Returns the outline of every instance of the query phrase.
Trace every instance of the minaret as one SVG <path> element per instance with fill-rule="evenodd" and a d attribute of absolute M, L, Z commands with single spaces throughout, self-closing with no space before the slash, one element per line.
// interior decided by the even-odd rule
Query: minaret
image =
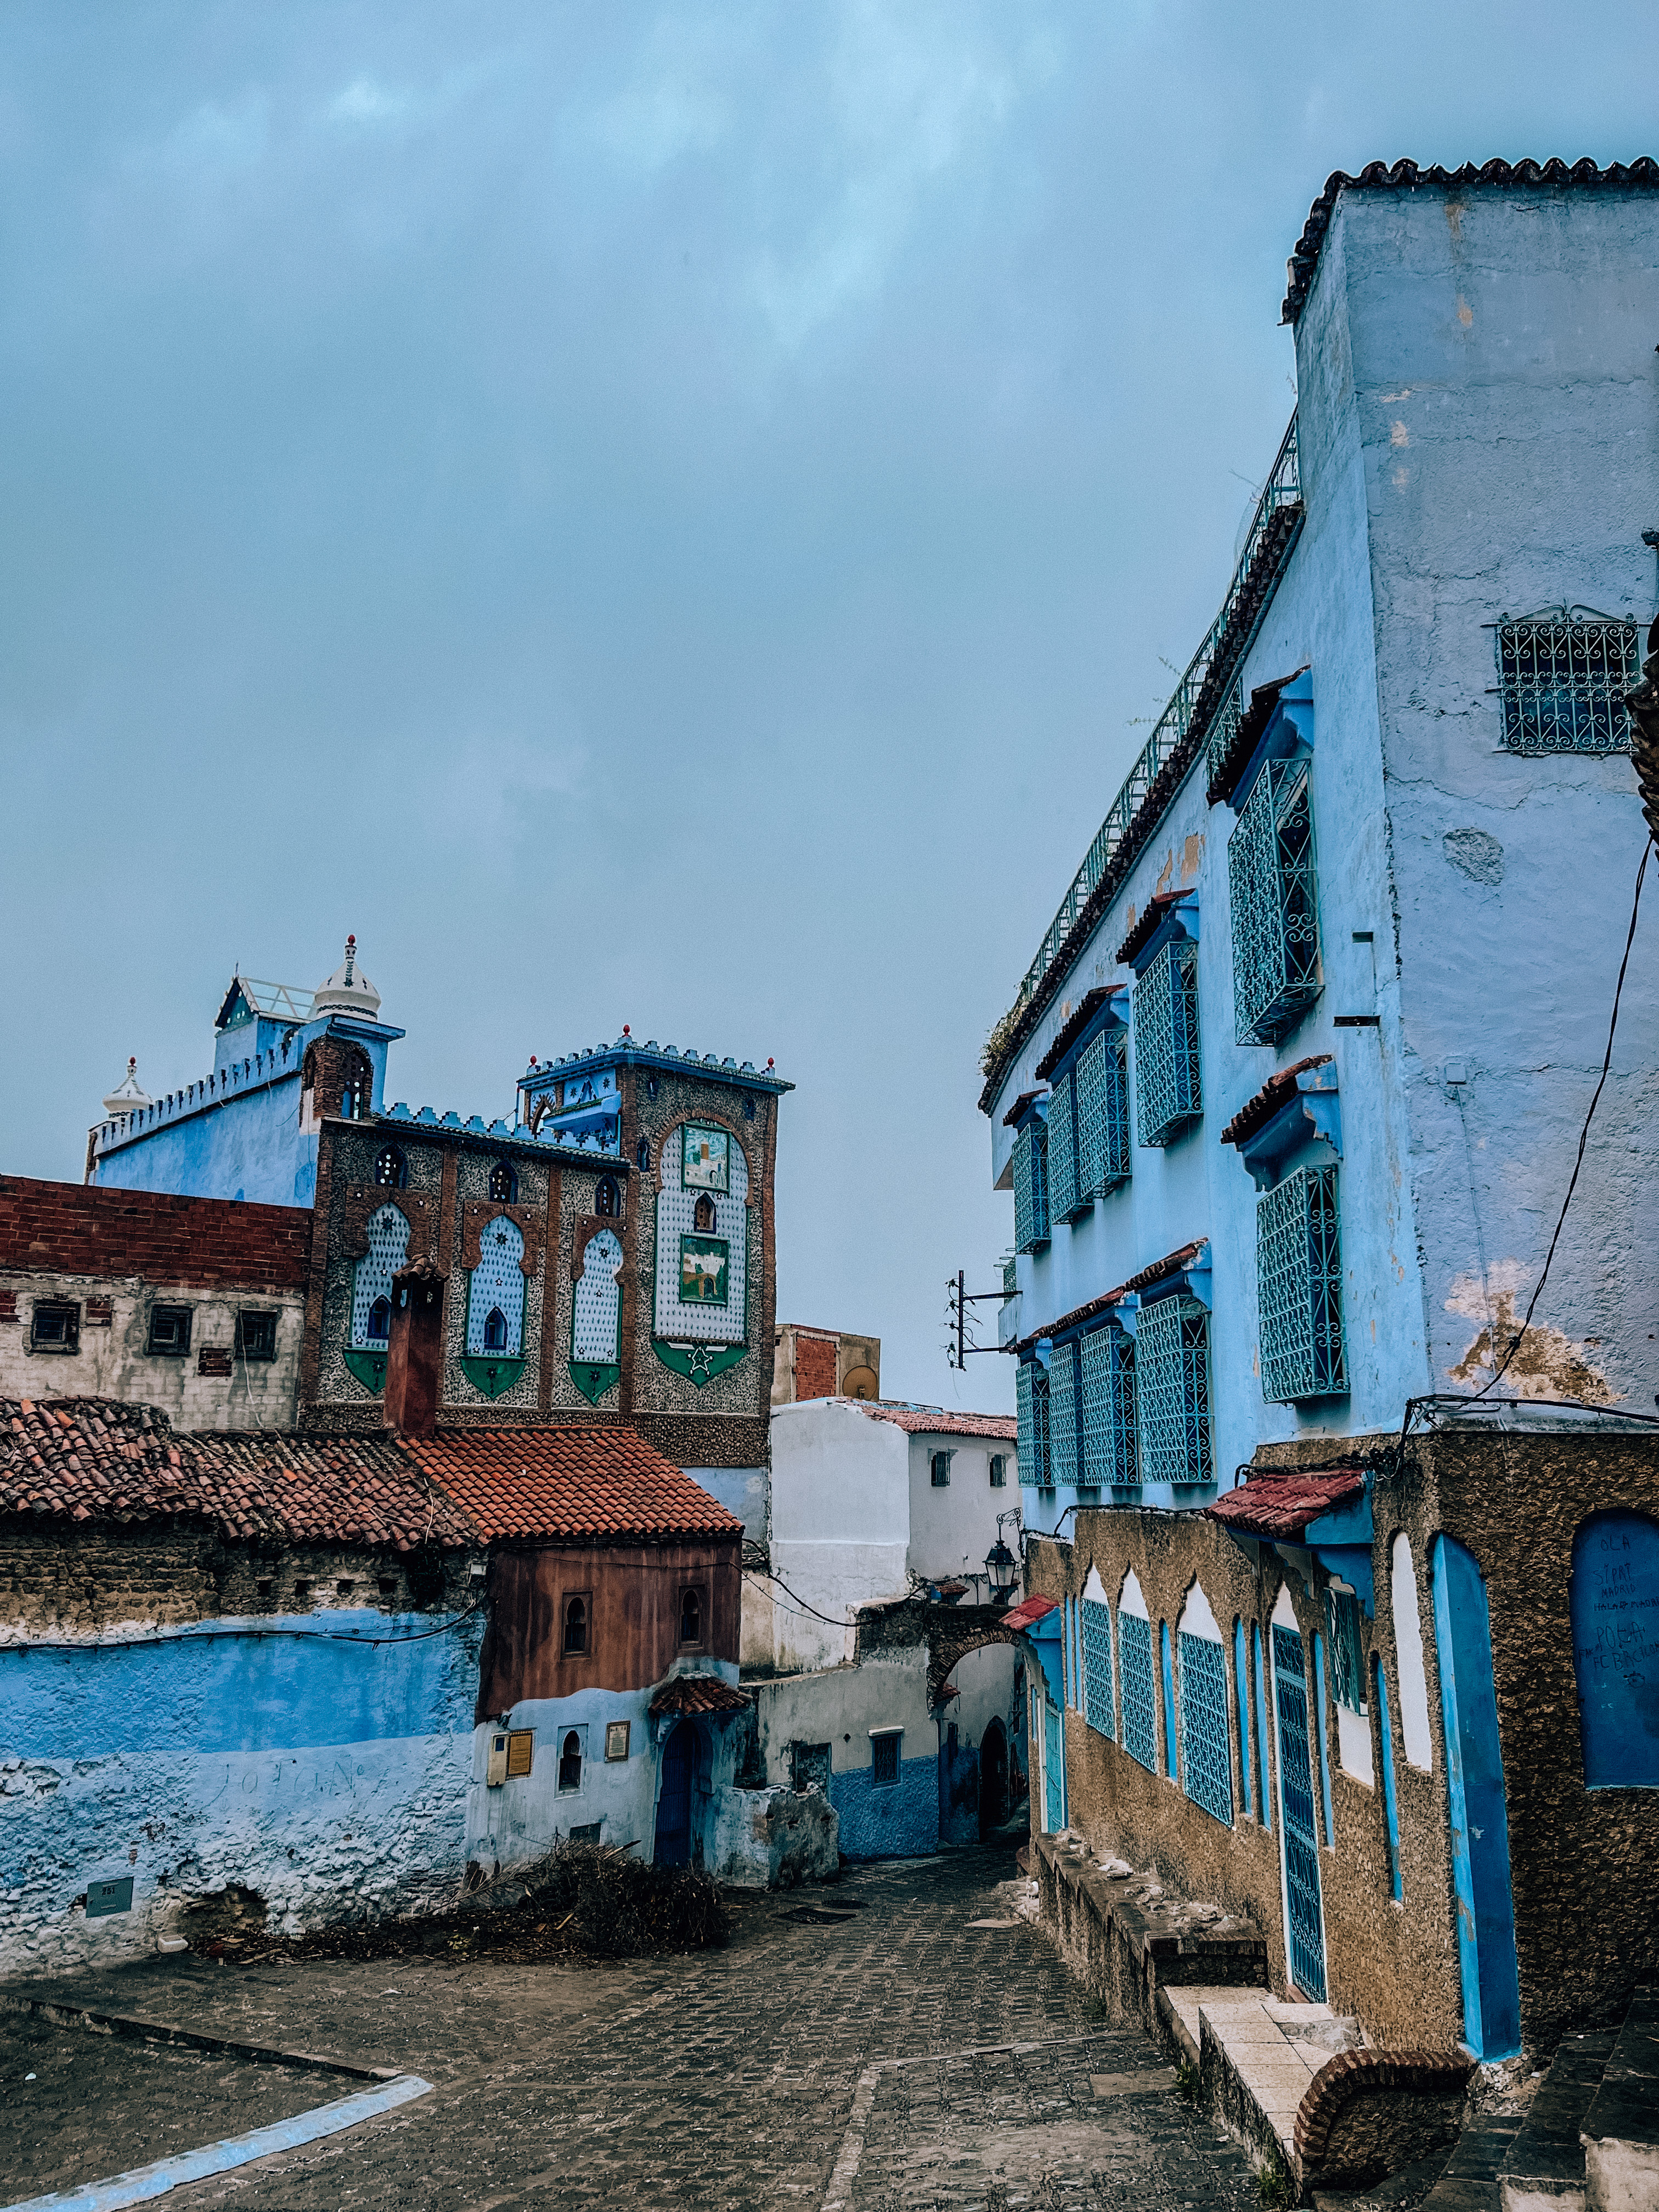
<path fill-rule="evenodd" d="M 125 1079 L 103 1099 L 103 1121 L 89 1129 L 84 1182 L 93 1182 L 96 1170 L 96 1148 L 103 1124 L 112 1120 L 122 1120 L 151 1105 L 154 1102 L 137 1082 L 136 1056 L 129 1056 Z"/>

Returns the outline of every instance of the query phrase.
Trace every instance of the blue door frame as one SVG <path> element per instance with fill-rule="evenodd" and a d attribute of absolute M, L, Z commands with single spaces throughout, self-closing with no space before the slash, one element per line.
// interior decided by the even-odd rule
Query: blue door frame
<path fill-rule="evenodd" d="M 1507 1827 L 1507 1809 L 1492 1671 L 1487 1595 L 1477 1563 L 1466 1547 L 1442 1534 L 1434 1541 L 1431 1570 L 1435 1633 L 1442 1696 L 1465 2045 L 1475 2057 L 1487 2063 L 1518 2054 L 1521 2045 L 1518 1975 Z"/>
<path fill-rule="evenodd" d="M 1300 1633 L 1274 1623 L 1272 1629 L 1276 1711 L 1278 1722 L 1281 1838 L 1287 1905 L 1287 1948 L 1291 1979 L 1307 1997 L 1323 2003 L 1327 1992 L 1318 1858 L 1318 1838 L 1310 1759 L 1305 1653 Z"/>

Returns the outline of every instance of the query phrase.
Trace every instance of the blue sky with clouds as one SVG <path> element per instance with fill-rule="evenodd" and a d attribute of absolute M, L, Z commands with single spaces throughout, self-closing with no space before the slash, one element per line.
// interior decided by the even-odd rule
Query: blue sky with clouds
<path fill-rule="evenodd" d="M 1579 7 L 1006 4 L 418 4 L 151 7 L 125 0 L 0 15 L 0 647 L 7 1051 L 0 1058 L 0 1169 L 77 1176 L 88 1121 L 131 1051 L 157 1094 L 206 1070 L 212 1017 L 231 969 L 314 986 L 353 929 L 403 1042 L 392 1090 L 415 1105 L 501 1112 L 525 1061 L 621 1031 L 757 1060 L 791 1076 L 779 1162 L 780 1316 L 879 1333 L 890 1394 L 999 1407 L 1012 1398 L 1000 1360 L 952 1376 L 939 1352 L 944 1282 L 960 1263 L 983 1283 L 1009 1237 L 1011 1200 L 990 1192 L 975 1060 L 1152 718 L 1220 601 L 1242 518 L 1293 405 L 1291 344 L 1277 324 L 1285 258 L 1328 171 L 1367 161 L 1658 152 L 1659 15 L 1651 0 Z"/>

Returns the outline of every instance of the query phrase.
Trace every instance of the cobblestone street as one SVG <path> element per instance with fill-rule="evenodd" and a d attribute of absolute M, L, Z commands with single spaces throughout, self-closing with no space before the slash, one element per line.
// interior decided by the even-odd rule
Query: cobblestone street
<path fill-rule="evenodd" d="M 1100 2021 L 1033 1927 L 1008 1921 L 1012 1853 L 976 1852 L 850 1872 L 840 1887 L 750 1900 L 725 1953 L 580 1971 L 404 1960 L 214 1968 L 187 1957 L 40 1993 L 250 2042 L 420 2073 L 433 2093 L 355 2130 L 175 2191 L 168 2206 L 288 2212 L 418 2206 L 437 2212 L 490 2212 L 616 2203 L 643 2208 L 846 2207 L 865 2212 L 1012 2206 L 1243 2208 L 1255 2204 L 1255 2185 L 1244 2154 L 1181 2101 L 1160 2057 L 1139 2032 Z M 255 2068 L 7 2021 L 0 2202 L 103 2176 L 344 2094 L 356 2084 Z M 836 1923 L 788 1917 L 793 1911 L 858 1902 Z M 246 2075 L 262 2085 L 246 2109 L 227 2096 Z M 53 2141 L 73 2166 L 50 2173 Z"/>

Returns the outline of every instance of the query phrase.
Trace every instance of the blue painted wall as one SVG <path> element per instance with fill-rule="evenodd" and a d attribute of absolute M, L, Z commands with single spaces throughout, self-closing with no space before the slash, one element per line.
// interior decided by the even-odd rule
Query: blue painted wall
<path fill-rule="evenodd" d="M 939 1765 L 937 1755 L 900 1760 L 897 1784 L 874 1785 L 870 1767 L 831 1772 L 830 1801 L 840 1819 L 840 1850 L 850 1860 L 931 1854 L 939 1846 Z"/>
<path fill-rule="evenodd" d="M 1594 1516 L 1575 1535 L 1571 1584 L 1571 1609 L 1585 1784 L 1590 1789 L 1623 1787 L 1659 1788 L 1659 1523 L 1644 1515 L 1621 1510 Z"/>
<path fill-rule="evenodd" d="M 1018 1301 L 1001 1330 L 1026 1336 L 1194 1238 L 1209 1238 L 1214 1464 L 1224 1486 L 1261 1442 L 1396 1429 L 1405 1399 L 1432 1389 L 1480 1387 L 1481 1336 L 1522 1303 L 1542 1260 L 1601 1052 L 1642 833 L 1629 760 L 1500 751 L 1492 628 L 1498 617 L 1562 602 L 1650 617 L 1655 571 L 1640 533 L 1659 511 L 1653 330 L 1659 319 L 1650 194 L 1485 192 L 1458 204 L 1428 191 L 1344 195 L 1297 336 L 1304 529 L 1243 672 L 1243 690 L 1311 668 L 1313 793 L 1324 993 L 1274 1049 L 1234 1042 L 1227 806 L 1208 807 L 1200 761 L 1004 1079 L 990 1112 L 993 1177 L 1006 1188 L 1012 1137 L 1001 1119 L 1086 989 L 1124 979 L 1115 950 L 1157 890 L 1196 892 L 1204 1116 L 1167 1148 L 1134 1146 L 1133 1177 L 1018 1265 Z M 1598 1393 L 1646 1407 L 1659 1386 L 1659 1273 L 1645 1261 L 1659 1238 L 1659 1122 L 1648 1104 L 1659 1059 L 1659 963 L 1637 960 L 1626 985 L 1614 1069 L 1545 1310 L 1507 1381 L 1541 1396 Z M 1340 1197 L 1347 1395 L 1295 1406 L 1267 1403 L 1259 1381 L 1255 1187 L 1220 1129 L 1275 1069 L 1317 1052 L 1333 1055 L 1341 1108 Z M 1054 1529 L 1076 1496 L 1065 1486 L 1026 1498 L 1028 1526 Z M 1052 854 L 1055 902 L 1083 855 L 1084 836 L 1069 828 Z M 1054 818 L 1092 823 L 1113 796 L 1104 786 Z M 1206 1493 L 1148 1492 L 1146 1504 L 1204 1504 Z"/>
<path fill-rule="evenodd" d="M 0 1972 L 61 1971 L 150 1953 L 159 1936 L 180 1929 L 182 1899 L 240 1884 L 264 1896 L 275 1922 L 289 1929 L 416 1909 L 453 1896 L 465 1869 L 466 1814 L 482 1615 L 434 1637 L 430 1616 L 342 1612 L 274 1620 L 215 1622 L 210 1631 L 102 1640 L 65 1650 L 0 1650 Z M 88 1921 L 75 1902 L 90 1881 L 131 1875 L 135 1882 L 132 1912 Z M 392 1634 L 420 1638 L 406 1645 L 370 1646 L 367 1638 Z"/>

